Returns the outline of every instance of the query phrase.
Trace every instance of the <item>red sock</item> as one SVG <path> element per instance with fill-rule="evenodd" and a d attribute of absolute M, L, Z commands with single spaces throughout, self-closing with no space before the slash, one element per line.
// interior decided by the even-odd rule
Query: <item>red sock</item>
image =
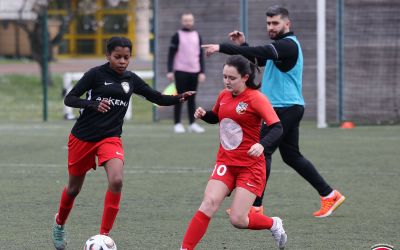
<path fill-rule="evenodd" d="M 117 193 L 114 193 L 110 191 L 107 191 L 105 197 L 104 204 L 104 208 L 103 212 L 102 221 L 100 229 L 100 234 L 104 234 L 108 235 L 111 229 L 116 218 L 117 214 L 119 210 L 119 205 L 121 197 L 121 192 Z"/>
<path fill-rule="evenodd" d="M 248 218 L 249 216 L 249 222 L 248 229 L 254 230 L 258 230 L 269 229 L 272 227 L 273 223 L 273 219 L 265 215 L 256 213 L 249 213 Z"/>
<path fill-rule="evenodd" d="M 69 196 L 67 193 L 67 191 L 66 187 L 65 187 L 62 193 L 59 207 L 57 219 L 56 217 L 56 223 L 59 225 L 64 225 L 73 206 L 74 200 L 74 198 Z"/>
<path fill-rule="evenodd" d="M 210 217 L 198 210 L 193 217 L 188 227 L 182 243 L 182 249 L 193 250 L 200 240 L 201 240 L 207 229 L 210 221 Z"/>

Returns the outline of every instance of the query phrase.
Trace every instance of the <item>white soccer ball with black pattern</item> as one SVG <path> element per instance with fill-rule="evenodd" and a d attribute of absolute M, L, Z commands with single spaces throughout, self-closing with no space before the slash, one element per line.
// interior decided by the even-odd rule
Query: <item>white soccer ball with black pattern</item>
<path fill-rule="evenodd" d="M 90 237 L 86 242 L 84 248 L 84 250 L 117 250 L 117 248 L 116 244 L 113 239 L 112 240 L 109 236 L 101 235 L 99 235 L 101 234 Z"/>

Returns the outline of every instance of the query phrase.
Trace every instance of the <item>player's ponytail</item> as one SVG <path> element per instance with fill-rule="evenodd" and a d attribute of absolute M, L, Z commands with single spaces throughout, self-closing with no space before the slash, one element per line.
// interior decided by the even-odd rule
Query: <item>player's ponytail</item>
<path fill-rule="evenodd" d="M 260 73 L 260 69 L 253 63 L 244 57 L 240 55 L 234 55 L 229 57 L 228 57 L 225 63 L 225 65 L 227 65 L 235 67 L 240 75 L 243 77 L 247 74 L 249 77 L 245 84 L 246 84 L 247 87 L 254 89 L 258 89 L 261 87 L 261 83 L 255 84 L 256 74 Z"/>
<path fill-rule="evenodd" d="M 253 63 L 249 61 L 248 60 L 250 68 L 252 73 L 250 75 L 249 73 L 249 78 L 246 82 L 246 86 L 253 89 L 259 89 L 261 87 L 261 83 L 255 83 L 256 75 L 260 73 L 260 70 L 258 66 Z"/>

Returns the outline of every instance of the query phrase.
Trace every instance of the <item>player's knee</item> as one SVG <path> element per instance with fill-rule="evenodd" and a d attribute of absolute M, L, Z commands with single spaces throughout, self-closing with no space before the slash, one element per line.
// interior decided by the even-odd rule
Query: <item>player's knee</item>
<path fill-rule="evenodd" d="M 231 213 L 229 217 L 230 217 L 230 221 L 232 225 L 236 228 L 241 229 L 247 228 L 248 224 L 248 222 L 247 217 L 248 219 L 247 213 L 246 215 L 242 215 Z"/>
<path fill-rule="evenodd" d="M 213 214 L 217 211 L 218 207 L 218 205 L 215 199 L 211 197 L 206 197 L 208 196 L 204 197 L 204 198 L 200 207 L 200 211 L 201 210 L 207 214 Z"/>
<path fill-rule="evenodd" d="M 81 187 L 79 186 L 68 186 L 67 188 L 67 192 L 68 196 L 72 197 L 76 197 L 79 193 L 81 189 Z"/>
<path fill-rule="evenodd" d="M 120 192 L 122 190 L 123 182 L 122 176 L 117 176 L 119 177 L 112 177 L 114 178 L 110 179 L 109 184 L 110 189 L 114 192 Z"/>

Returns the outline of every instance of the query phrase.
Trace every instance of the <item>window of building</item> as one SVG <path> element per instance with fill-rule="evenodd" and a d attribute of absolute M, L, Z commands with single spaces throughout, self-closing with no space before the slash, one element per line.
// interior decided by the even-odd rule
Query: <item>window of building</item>
<path fill-rule="evenodd" d="M 123 36 L 128 37 L 133 43 L 135 39 L 134 30 L 135 32 L 135 10 L 136 0 L 95 0 L 91 1 L 83 0 L 71 0 L 72 9 L 74 13 L 74 18 L 69 25 L 68 32 L 64 34 L 63 39 L 59 47 L 59 56 L 63 57 L 92 56 L 100 57 L 104 56 L 105 48 L 105 41 L 113 36 Z M 66 1 L 50 1 L 49 10 L 49 16 L 62 15 L 66 15 L 65 7 Z"/>

